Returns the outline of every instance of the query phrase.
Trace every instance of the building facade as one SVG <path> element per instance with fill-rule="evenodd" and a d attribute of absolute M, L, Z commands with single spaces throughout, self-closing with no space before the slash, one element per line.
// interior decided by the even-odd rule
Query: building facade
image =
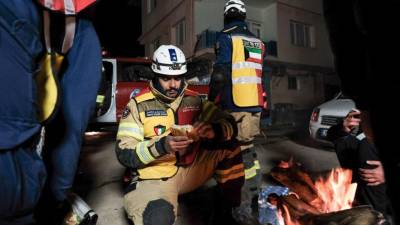
<path fill-rule="evenodd" d="M 339 80 L 333 72 L 333 57 L 330 49 L 328 36 L 322 12 L 322 1 L 318 0 L 244 0 L 247 10 L 247 21 L 252 32 L 266 43 L 267 49 L 266 66 L 264 75 L 268 87 L 271 105 L 271 109 L 280 111 L 279 107 L 288 107 L 294 110 L 310 109 L 332 95 L 339 88 Z M 214 60 L 213 49 L 217 33 L 223 28 L 223 11 L 225 0 L 142 0 L 142 34 L 139 40 L 145 47 L 146 55 L 150 56 L 160 44 L 172 43 L 182 48 L 188 58 L 194 60 L 200 58 Z"/>

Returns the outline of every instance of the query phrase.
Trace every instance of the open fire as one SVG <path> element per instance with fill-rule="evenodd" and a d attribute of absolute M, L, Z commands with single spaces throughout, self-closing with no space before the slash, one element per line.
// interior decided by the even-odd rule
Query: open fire
<path fill-rule="evenodd" d="M 352 208 L 352 204 L 355 196 L 357 185 L 356 183 L 351 183 L 352 177 L 352 171 L 340 168 L 333 169 L 328 175 L 319 177 L 313 181 L 309 175 L 298 165 L 291 160 L 288 162 L 282 162 L 271 171 L 271 176 L 290 189 L 293 192 L 287 196 L 281 196 L 278 206 L 278 219 L 281 225 L 299 225 L 318 224 L 313 222 L 313 218 L 319 217 L 326 214 L 342 211 Z"/>
<path fill-rule="evenodd" d="M 352 177 L 352 171 L 347 169 L 337 168 L 332 170 L 327 178 L 325 179 L 321 177 L 316 181 L 315 186 L 317 190 L 318 195 L 322 202 L 322 204 L 319 208 L 321 212 L 326 213 L 349 209 L 351 208 L 353 203 L 356 191 L 357 185 L 356 183 L 351 183 Z"/>

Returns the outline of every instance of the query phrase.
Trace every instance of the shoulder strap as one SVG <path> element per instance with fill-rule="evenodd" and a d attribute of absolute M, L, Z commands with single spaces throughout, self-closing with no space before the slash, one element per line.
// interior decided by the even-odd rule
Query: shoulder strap
<path fill-rule="evenodd" d="M 147 89 L 143 89 L 136 97 L 133 98 L 135 99 L 137 103 L 143 102 L 151 99 L 154 99 L 155 97 L 152 92 L 151 92 L 149 88 L 145 88 Z"/>
<path fill-rule="evenodd" d="M 66 16 L 65 21 L 65 32 L 61 53 L 64 54 L 72 47 L 74 38 L 75 37 L 76 21 L 76 17 L 74 16 Z M 51 35 L 50 32 L 50 15 L 48 10 L 44 10 L 43 13 L 43 20 L 44 36 L 46 48 L 47 52 L 51 52 L 51 48 L 50 39 Z"/>
<path fill-rule="evenodd" d="M 65 25 L 65 35 L 62 47 L 62 53 L 64 54 L 72 47 L 74 38 L 75 37 L 76 21 L 76 17 L 74 16 L 66 16 Z"/>
<path fill-rule="evenodd" d="M 222 32 L 225 33 L 229 34 L 236 30 L 238 27 L 239 26 L 234 26 L 223 30 Z"/>

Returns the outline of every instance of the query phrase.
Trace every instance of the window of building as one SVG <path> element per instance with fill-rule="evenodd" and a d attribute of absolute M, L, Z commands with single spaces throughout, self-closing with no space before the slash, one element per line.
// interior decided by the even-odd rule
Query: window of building
<path fill-rule="evenodd" d="M 177 46 L 181 46 L 185 43 L 186 39 L 186 24 L 185 19 L 183 19 L 175 25 L 174 30 L 175 28 L 175 41 Z"/>
<path fill-rule="evenodd" d="M 311 48 L 315 47 L 315 35 L 314 26 L 307 24 L 295 21 L 290 21 L 290 29 L 291 43 L 296 46 L 302 47 L 306 47 Z"/>
<path fill-rule="evenodd" d="M 157 0 L 147 0 L 147 12 L 148 14 L 152 12 L 157 6 Z"/>
<path fill-rule="evenodd" d="M 262 27 L 261 23 L 252 21 L 249 21 L 249 25 L 248 23 L 251 32 L 258 38 L 261 38 L 262 28 Z"/>
<path fill-rule="evenodd" d="M 293 76 L 288 76 L 288 89 L 291 90 L 298 90 L 299 88 L 298 80 L 297 77 Z"/>

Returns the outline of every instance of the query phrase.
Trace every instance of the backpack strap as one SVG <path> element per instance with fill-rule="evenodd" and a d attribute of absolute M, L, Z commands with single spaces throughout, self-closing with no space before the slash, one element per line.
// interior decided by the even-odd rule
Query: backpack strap
<path fill-rule="evenodd" d="M 76 17 L 74 16 L 66 16 L 65 19 L 65 33 L 61 51 L 62 54 L 66 54 L 71 47 L 72 47 L 74 38 L 75 37 L 76 23 Z M 48 10 L 44 10 L 43 13 L 43 21 L 44 37 L 45 41 L 46 49 L 48 53 L 51 52 L 51 43 L 50 24 L 50 14 Z"/>
<path fill-rule="evenodd" d="M 62 48 L 62 53 L 64 54 L 72 47 L 74 38 L 75 37 L 76 23 L 76 17 L 74 16 L 66 16 L 65 21 L 65 34 L 63 43 Z"/>

